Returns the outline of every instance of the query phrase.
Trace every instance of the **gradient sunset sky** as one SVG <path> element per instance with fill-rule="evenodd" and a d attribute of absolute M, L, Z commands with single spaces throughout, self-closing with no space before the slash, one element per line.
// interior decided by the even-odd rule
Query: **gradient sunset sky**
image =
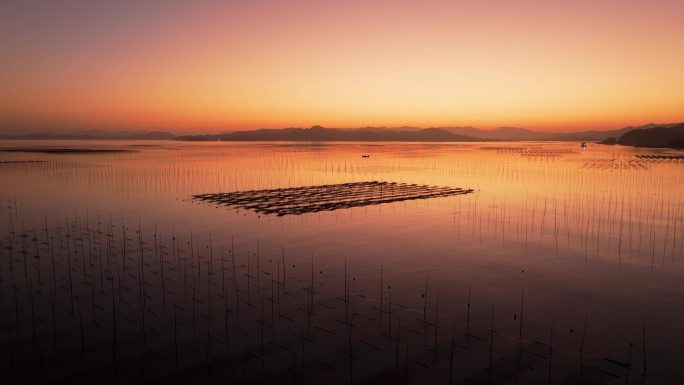
<path fill-rule="evenodd" d="M 0 131 L 20 131 L 94 129 L 161 129 L 179 132 L 212 132 L 238 129 L 322 125 L 330 127 L 471 125 L 486 128 L 514 126 L 546 130 L 605 129 L 643 123 L 684 121 L 684 0 L 604 0 L 342 1 L 5 1 L 0 4 Z"/>

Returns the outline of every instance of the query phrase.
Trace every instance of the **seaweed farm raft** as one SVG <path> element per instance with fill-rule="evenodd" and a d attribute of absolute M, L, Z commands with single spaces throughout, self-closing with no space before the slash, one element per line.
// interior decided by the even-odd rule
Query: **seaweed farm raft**
<path fill-rule="evenodd" d="M 287 188 L 264 190 L 255 190 L 224 193 L 216 193 L 193 195 L 194 199 L 252 210 L 264 214 L 274 214 L 278 216 L 303 214 L 322 211 L 326 211 L 410 200 L 442 197 L 472 193 L 473 189 L 466 189 L 401 183 L 370 181 L 339 184 Z"/>

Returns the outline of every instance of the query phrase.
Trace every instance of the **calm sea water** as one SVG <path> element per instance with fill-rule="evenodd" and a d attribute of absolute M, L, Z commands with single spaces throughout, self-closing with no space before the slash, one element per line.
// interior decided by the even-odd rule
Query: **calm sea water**
<path fill-rule="evenodd" d="M 106 371 L 106 382 L 165 381 L 182 371 L 186 382 L 202 383 L 228 379 L 250 383 L 308 381 L 379 383 L 438 381 L 489 383 L 676 383 L 684 380 L 684 307 L 684 160 L 650 159 L 642 155 L 684 155 L 676 151 L 590 145 L 584 150 L 575 142 L 473 143 L 241 143 L 4 141 L 0 147 L 119 149 L 127 152 L 72 154 L 0 152 L 0 220 L 3 330 L 4 378 L 20 383 L 41 382 L 40 372 L 26 369 L 41 364 L 46 382 L 99 382 Z M 194 201 L 195 194 L 342 183 L 359 181 L 403 182 L 475 189 L 473 194 L 281 217 Z M 180 360 L 173 352 L 174 317 L 182 317 Z M 288 348 L 272 353 L 264 352 L 265 338 L 274 346 Z M 154 314 L 138 325 L 148 309 Z M 148 280 L 150 293 L 142 291 Z"/>

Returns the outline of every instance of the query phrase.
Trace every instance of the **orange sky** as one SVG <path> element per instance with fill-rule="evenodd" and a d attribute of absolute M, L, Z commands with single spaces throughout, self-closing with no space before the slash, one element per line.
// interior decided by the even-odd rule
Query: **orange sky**
<path fill-rule="evenodd" d="M 604 129 L 644 123 L 684 121 L 684 0 L 626 0 L 562 1 L 546 0 L 398 1 L 259 1 L 154 2 L 26 1 L 0 3 L 0 130 L 79 129 L 161 129 L 182 132 L 321 125 L 335 127 L 420 125 L 424 126 L 469 125 L 487 128 L 508 125 L 547 130 Z"/>

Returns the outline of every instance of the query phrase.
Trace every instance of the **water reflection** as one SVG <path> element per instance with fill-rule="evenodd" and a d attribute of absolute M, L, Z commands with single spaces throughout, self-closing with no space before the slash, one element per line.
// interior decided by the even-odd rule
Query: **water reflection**
<path fill-rule="evenodd" d="M 63 263 L 87 261 L 81 281 L 97 283 L 106 294 L 107 272 L 98 271 L 98 263 L 127 249 L 131 265 L 148 264 L 130 271 L 133 282 L 140 273 L 163 273 L 157 266 L 175 266 L 175 294 L 183 292 L 185 318 L 193 297 L 218 300 L 206 284 L 207 267 L 218 286 L 230 280 L 216 276 L 225 269 L 248 276 L 232 280 L 236 293 L 245 292 L 259 314 L 262 299 L 274 298 L 266 283 L 289 272 L 275 283 L 277 295 L 283 295 L 285 282 L 302 291 L 296 306 L 334 306 L 335 297 L 364 296 L 356 312 L 372 319 L 373 330 L 392 335 L 400 325 L 411 347 L 409 371 L 423 367 L 415 363 L 414 338 L 444 355 L 448 347 L 434 347 L 427 329 L 440 333 L 439 344 L 452 340 L 451 325 L 489 343 L 494 340 L 498 358 L 514 360 L 518 338 L 539 356 L 549 352 L 533 350 L 534 341 L 549 343 L 550 326 L 553 321 L 557 361 L 550 372 L 555 380 L 585 376 L 585 363 L 577 364 L 581 344 L 584 360 L 595 366 L 606 357 L 626 363 L 629 346 L 641 346 L 645 319 L 648 325 L 649 361 L 654 378 L 670 380 L 682 377 L 674 361 L 684 343 L 678 329 L 684 317 L 678 305 L 683 299 L 681 258 L 684 245 L 684 205 L 682 201 L 684 162 L 660 151 L 590 145 L 582 152 L 578 143 L 429 144 L 358 143 L 256 143 L 96 142 L 101 148 L 134 148 L 135 152 L 74 154 L 0 153 L 0 161 L 45 160 L 41 163 L 0 163 L 3 245 L 12 244 L 19 263 L 9 273 L 9 250 L 3 250 L 2 284 L 8 304 L 14 290 L 10 280 L 24 268 L 18 250 L 40 254 L 55 248 Z M 198 194 L 360 182 L 369 180 L 473 188 L 474 194 L 280 217 L 193 201 L 191 195 Z M 486 368 L 487 347 L 481 345 L 479 353 L 460 354 L 458 362 L 464 378 L 482 380 L 466 368 Z M 24 286 L 17 295 L 27 313 L 30 293 Z M 37 260 L 26 271 L 49 271 L 49 264 Z M 525 338 L 521 337 L 521 293 L 524 288 Z M 528 384 L 545 377 L 547 372 L 529 371 Z M 48 245 L 31 245 L 45 227 L 51 235 L 41 236 Z M 327 330 L 336 319 L 320 320 L 314 325 Z M 369 335 L 360 339 L 381 349 L 387 349 Z M 92 142 L 69 142 L 59 146 L 92 147 Z M 191 280 L 203 279 L 204 285 L 183 282 L 185 268 Z M 345 363 L 314 356 L 339 369 Z M 496 337 L 489 337 L 493 305 Z M 13 142 L 2 146 L 47 145 L 42 143 Z M 630 368 L 643 364 L 632 351 Z M 66 241 L 67 229 L 82 239 Z M 172 318 L 171 306 L 160 311 Z M 78 247 L 105 253 L 78 252 Z M 475 343 L 468 337 L 455 344 Z M 236 267 L 216 267 L 228 261 Z M 416 378 L 431 378 L 428 370 Z M 611 372 L 625 379 L 622 369 Z M 58 236 L 63 238 L 59 246 L 52 244 Z M 390 313 L 396 317 L 384 328 Z M 306 297 L 317 290 L 317 300 Z"/>

